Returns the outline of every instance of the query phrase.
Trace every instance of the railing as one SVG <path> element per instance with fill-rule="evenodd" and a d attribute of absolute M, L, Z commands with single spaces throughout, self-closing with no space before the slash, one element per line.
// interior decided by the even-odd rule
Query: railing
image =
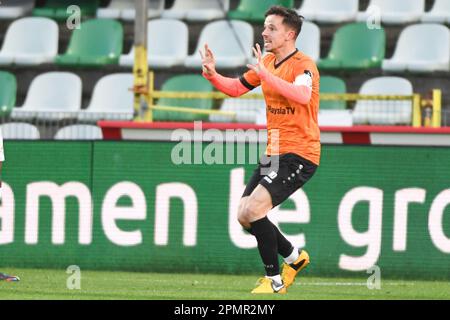
<path fill-rule="evenodd" d="M 411 95 L 371 95 L 349 94 L 321 94 L 320 99 L 324 101 L 330 101 L 361 102 L 354 111 L 352 115 L 346 116 L 355 119 L 358 124 L 397 125 L 411 125 L 415 127 L 427 126 L 428 127 L 441 127 L 441 100 L 442 92 L 437 89 L 432 92 L 431 98 L 422 99 L 420 94 L 416 93 Z M 132 90 L 135 92 L 135 98 L 139 95 L 145 98 L 146 102 L 145 106 L 135 102 L 134 107 L 136 116 L 135 121 L 153 122 L 153 110 L 160 110 L 174 112 L 191 113 L 230 117 L 230 121 L 238 120 L 237 111 L 219 110 L 203 110 L 192 108 L 188 108 L 177 106 L 168 106 L 155 104 L 155 100 L 162 98 L 185 99 L 206 99 L 219 100 L 230 99 L 227 95 L 217 92 L 166 92 L 155 90 L 154 85 L 154 74 L 151 70 L 148 74 L 148 88 L 141 86 Z M 263 99 L 263 95 L 259 94 L 247 94 L 238 99 Z M 374 101 L 382 101 L 386 110 L 380 109 L 374 110 Z M 392 107 L 385 103 L 389 101 L 393 102 Z M 347 112 L 354 109 L 346 107 Z M 395 114 L 389 119 L 389 113 Z M 376 113 L 374 117 L 372 113 Z"/>
<path fill-rule="evenodd" d="M 353 112 L 353 118 L 357 118 L 359 113 L 367 112 L 368 121 L 357 119 L 358 124 L 397 125 L 411 125 L 415 127 L 441 127 L 441 90 L 433 90 L 432 96 L 427 99 L 422 99 L 421 95 L 416 93 L 412 95 L 372 95 L 350 94 L 320 94 L 320 101 L 344 101 L 347 105 L 344 110 Z M 153 121 L 152 111 L 157 110 L 214 115 L 228 116 L 231 122 L 237 119 L 236 111 L 214 110 L 206 110 L 187 108 L 175 106 L 161 106 L 154 103 L 155 99 L 163 98 L 182 99 L 203 99 L 224 100 L 231 101 L 229 97 L 222 93 L 214 92 L 210 93 L 196 92 L 173 92 L 151 91 L 150 105 L 145 111 L 144 115 L 136 120 L 145 121 Z M 247 94 L 235 100 L 240 102 L 241 110 L 245 110 L 245 101 L 256 100 L 261 100 L 264 98 L 262 94 Z M 378 117 L 384 116 L 388 118 L 382 118 L 377 121 L 370 118 L 374 113 L 378 113 Z M 356 111 L 354 108 L 356 102 L 360 102 Z M 251 108 L 249 101 L 249 109 Z M 397 113 L 404 113 L 400 115 Z"/>

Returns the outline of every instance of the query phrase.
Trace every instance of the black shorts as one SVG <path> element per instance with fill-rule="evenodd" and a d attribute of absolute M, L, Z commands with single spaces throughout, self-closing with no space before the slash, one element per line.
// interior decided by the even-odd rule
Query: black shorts
<path fill-rule="evenodd" d="M 318 166 L 310 161 L 299 156 L 293 153 L 289 153 L 278 156 L 269 156 L 263 155 L 260 160 L 258 165 L 248 183 L 242 197 L 249 196 L 257 186 L 259 184 L 265 187 L 271 195 L 273 207 L 275 207 L 283 202 L 292 194 L 304 185 L 314 174 Z"/>

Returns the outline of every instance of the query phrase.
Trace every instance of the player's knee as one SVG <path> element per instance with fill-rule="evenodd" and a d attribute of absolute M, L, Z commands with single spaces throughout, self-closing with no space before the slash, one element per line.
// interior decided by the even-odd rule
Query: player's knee
<path fill-rule="evenodd" d="M 239 207 L 237 219 L 240 224 L 245 228 L 248 228 L 249 226 L 249 221 L 246 215 L 245 207 L 244 205 Z"/>
<path fill-rule="evenodd" d="M 248 220 L 243 216 L 238 216 L 238 221 L 241 225 L 242 226 L 245 228 L 249 228 L 250 226 L 250 224 Z"/>
<path fill-rule="evenodd" d="M 240 224 L 245 227 L 248 227 L 249 222 L 246 217 L 245 212 L 245 210 L 247 202 L 247 198 L 242 198 L 239 204 L 238 211 L 237 219 Z"/>
<path fill-rule="evenodd" d="M 245 222 L 249 224 L 250 222 L 255 221 L 259 214 L 259 209 L 257 205 L 250 201 L 248 201 L 245 206 L 242 213 L 242 219 L 246 221 Z"/>

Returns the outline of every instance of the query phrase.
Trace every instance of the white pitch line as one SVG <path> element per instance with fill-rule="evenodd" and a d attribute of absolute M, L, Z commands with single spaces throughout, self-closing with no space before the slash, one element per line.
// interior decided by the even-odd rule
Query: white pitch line
<path fill-rule="evenodd" d="M 367 286 L 367 282 L 338 282 L 334 283 L 330 282 L 317 282 L 315 283 L 296 283 L 293 285 L 304 286 Z M 412 286 L 416 284 L 412 283 L 398 283 L 382 282 L 382 285 L 397 286 Z"/>

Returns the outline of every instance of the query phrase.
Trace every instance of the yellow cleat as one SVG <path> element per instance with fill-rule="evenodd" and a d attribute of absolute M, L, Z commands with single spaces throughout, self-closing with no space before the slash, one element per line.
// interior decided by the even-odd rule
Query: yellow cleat
<path fill-rule="evenodd" d="M 257 281 L 259 282 L 258 286 L 254 289 L 253 289 L 251 293 L 256 294 L 272 294 L 274 293 L 283 294 L 287 293 L 286 287 L 281 283 L 282 284 L 279 284 L 275 282 L 271 279 L 266 277 L 262 278 L 261 278 Z"/>
<path fill-rule="evenodd" d="M 292 264 L 283 263 L 281 276 L 284 284 L 287 289 L 295 280 L 296 275 L 307 266 L 310 262 L 309 256 L 307 252 L 304 250 L 302 250 L 299 255 L 298 259 Z"/>

